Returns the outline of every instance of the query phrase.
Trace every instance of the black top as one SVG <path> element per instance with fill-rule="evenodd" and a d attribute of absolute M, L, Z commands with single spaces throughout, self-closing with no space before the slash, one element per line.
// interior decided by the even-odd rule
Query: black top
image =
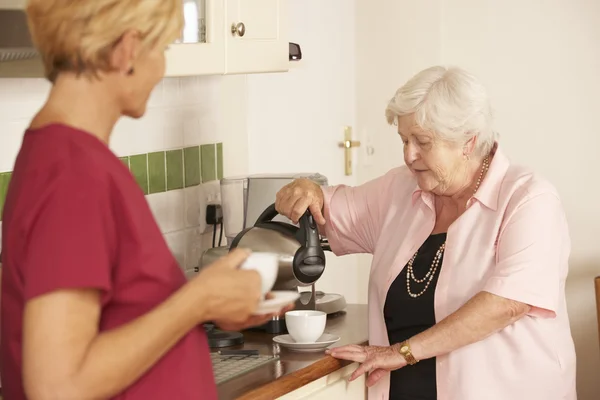
<path fill-rule="evenodd" d="M 443 254 L 436 271 L 428 288 L 423 294 L 415 298 L 411 297 L 407 289 L 407 267 L 405 267 L 392 284 L 388 292 L 384 309 L 384 314 L 389 341 L 391 345 L 401 342 L 435 325 L 434 294 L 442 264 Z M 435 358 L 420 361 L 414 365 L 408 365 L 391 373 L 390 390 L 390 400 L 436 400 L 437 398 Z M 413 264 L 413 272 L 415 277 L 420 280 L 424 278 L 432 266 L 435 255 L 446 239 L 446 233 L 430 235 L 419 250 Z M 411 277 L 410 282 L 411 293 L 416 294 L 420 293 L 426 285 L 428 278 L 422 283 L 417 283 Z"/>

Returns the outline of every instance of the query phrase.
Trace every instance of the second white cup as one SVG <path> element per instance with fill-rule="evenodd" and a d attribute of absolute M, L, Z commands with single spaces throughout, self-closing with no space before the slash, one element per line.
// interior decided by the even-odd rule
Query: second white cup
<path fill-rule="evenodd" d="M 325 312 L 313 310 L 293 310 L 295 311 L 290 311 L 285 314 L 285 319 L 288 332 L 296 343 L 314 343 L 321 337 L 325 329 L 327 316 Z"/>
<path fill-rule="evenodd" d="M 278 274 L 279 256 L 275 253 L 257 252 L 251 254 L 241 266 L 240 269 L 255 270 L 261 275 L 261 291 L 263 296 L 270 292 L 275 283 Z"/>

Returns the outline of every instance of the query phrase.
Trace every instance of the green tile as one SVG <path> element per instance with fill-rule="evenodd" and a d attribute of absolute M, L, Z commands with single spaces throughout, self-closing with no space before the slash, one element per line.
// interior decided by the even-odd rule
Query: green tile
<path fill-rule="evenodd" d="M 167 186 L 167 190 L 181 189 L 184 187 L 183 164 L 183 149 L 177 150 L 166 151 L 166 164 Z"/>
<path fill-rule="evenodd" d="M 128 169 L 129 167 L 129 157 L 121 157 L 119 158 L 127 167 Z"/>
<path fill-rule="evenodd" d="M 196 186 L 201 183 L 200 162 L 200 148 L 197 146 L 184 149 L 185 178 L 185 187 Z"/>
<path fill-rule="evenodd" d="M 165 157 L 165 152 L 155 152 L 148 154 L 149 193 L 158 193 L 166 191 L 166 180 Z"/>
<path fill-rule="evenodd" d="M 223 165 L 223 144 L 219 142 L 216 146 L 217 158 L 217 179 L 219 180 L 223 179 L 224 174 Z"/>
<path fill-rule="evenodd" d="M 208 182 L 217 179 L 216 170 L 216 148 L 215 144 L 211 144 L 207 145 L 201 145 L 201 162 L 202 182 Z"/>
<path fill-rule="evenodd" d="M 10 172 L 6 172 L 4 173 L 0 173 L 0 221 L 2 220 L 2 216 L 3 208 L 9 183 L 11 178 L 11 174 Z"/>
<path fill-rule="evenodd" d="M 149 194 L 148 187 L 148 175 L 147 154 L 143 154 L 139 155 L 131 156 L 129 158 L 131 171 L 135 178 L 137 182 L 140 186 L 145 194 Z"/>

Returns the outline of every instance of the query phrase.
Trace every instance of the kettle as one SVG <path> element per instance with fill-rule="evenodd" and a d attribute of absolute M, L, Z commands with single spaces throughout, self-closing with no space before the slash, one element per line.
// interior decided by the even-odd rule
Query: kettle
<path fill-rule="evenodd" d="M 254 252 L 271 252 L 279 255 L 279 267 L 277 279 L 273 288 L 275 290 L 293 290 L 300 286 L 309 286 L 316 282 L 324 272 L 326 260 L 324 249 L 329 250 L 327 242 L 321 241 L 316 222 L 308 209 L 299 221 L 299 227 L 288 223 L 272 220 L 279 215 L 273 203 L 259 216 L 254 225 L 240 232 L 230 245 L 230 250 L 239 247 L 247 248 Z"/>

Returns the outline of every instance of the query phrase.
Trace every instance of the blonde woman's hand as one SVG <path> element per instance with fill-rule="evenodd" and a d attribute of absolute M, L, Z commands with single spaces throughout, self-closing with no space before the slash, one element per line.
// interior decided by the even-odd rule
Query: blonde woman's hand
<path fill-rule="evenodd" d="M 234 323 L 222 321 L 214 321 L 217 326 L 221 329 L 227 331 L 238 331 L 243 330 L 248 328 L 262 325 L 266 323 L 274 317 L 283 317 L 285 313 L 294 309 L 294 304 L 292 303 L 281 309 L 280 312 L 276 313 L 261 315 L 254 315 L 250 316 L 247 320 L 240 323 Z M 265 297 L 269 299 L 274 297 L 272 293 L 268 293 Z"/>
<path fill-rule="evenodd" d="M 325 352 L 335 358 L 357 362 L 361 364 L 350 377 L 349 381 L 352 381 L 365 373 L 369 374 L 366 383 L 369 387 L 374 385 L 389 371 L 396 370 L 403 367 L 407 364 L 405 359 L 398 351 L 395 346 L 370 346 L 349 345 L 326 350 Z"/>
<path fill-rule="evenodd" d="M 199 322 L 218 321 L 222 324 L 227 325 L 242 324 L 247 322 L 256 310 L 261 299 L 261 278 L 257 270 L 243 270 L 238 268 L 249 256 L 250 252 L 243 249 L 235 249 L 229 253 L 203 269 L 190 283 L 196 285 L 202 304 L 199 305 L 200 318 Z"/>
<path fill-rule="evenodd" d="M 324 196 L 320 186 L 314 182 L 305 178 L 294 180 L 294 181 L 285 186 L 277 193 L 275 206 L 278 212 L 290 219 L 293 223 L 298 223 L 299 219 L 303 216 L 307 209 L 309 209 L 316 223 L 322 226 L 326 223 L 323 213 Z"/>

